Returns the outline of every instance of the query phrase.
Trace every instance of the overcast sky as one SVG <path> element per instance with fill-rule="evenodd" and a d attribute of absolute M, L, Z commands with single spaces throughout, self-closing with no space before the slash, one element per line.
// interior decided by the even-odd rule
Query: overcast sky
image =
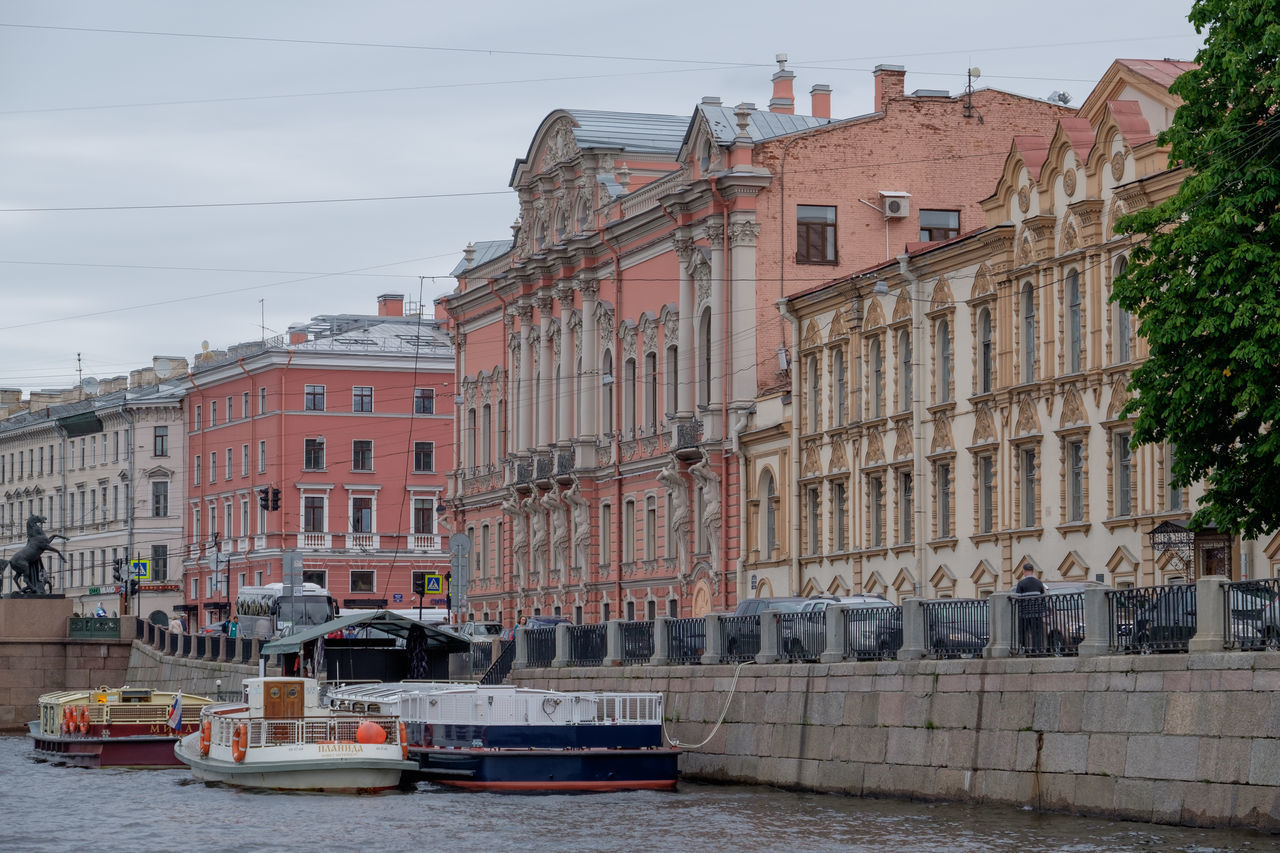
<path fill-rule="evenodd" d="M 559 107 L 689 115 L 704 94 L 768 106 L 775 53 L 786 52 L 796 76 L 797 112 L 807 112 L 811 84 L 830 84 L 835 118 L 871 112 L 874 65 L 904 64 L 907 89 L 964 89 L 966 68 L 981 67 L 980 84 L 1038 97 L 1063 89 L 1079 104 L 1115 57 L 1192 59 L 1201 41 L 1187 21 L 1185 0 L 1082 0 L 1060 7 L 1018 0 L 901 3 L 779 2 L 617 4 L 363 0 L 225 0 L 215 3 L 124 0 L 0 0 L 0 387 L 54 388 L 75 385 L 79 352 L 83 377 L 107 378 L 150 364 L 153 355 L 193 357 L 206 339 L 214 349 L 276 333 L 320 313 L 374 313 L 378 294 L 398 292 L 428 302 L 454 287 L 448 275 L 468 241 L 507 238 L 518 208 L 507 181 L 543 116 Z M 285 204 L 279 202 L 372 198 L 380 200 Z"/>

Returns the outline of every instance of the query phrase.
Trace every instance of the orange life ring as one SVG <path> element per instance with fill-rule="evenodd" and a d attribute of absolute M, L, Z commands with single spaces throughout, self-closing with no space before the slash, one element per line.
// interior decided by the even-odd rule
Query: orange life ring
<path fill-rule="evenodd" d="M 238 763 L 243 761 L 246 757 L 248 740 L 247 727 L 243 723 L 238 725 L 234 731 L 231 745 L 232 755 L 233 759 Z"/>
<path fill-rule="evenodd" d="M 211 724 L 210 720 L 206 719 L 201 721 L 199 743 L 200 755 L 205 756 L 209 755 L 211 744 Z"/>
<path fill-rule="evenodd" d="M 402 759 L 408 759 L 408 752 L 407 732 L 405 723 L 402 720 L 399 724 L 399 737 L 402 750 Z"/>
<path fill-rule="evenodd" d="M 79 707 L 78 716 L 78 731 L 82 734 L 87 733 L 90 721 L 89 716 L 89 707 L 87 705 Z"/>
<path fill-rule="evenodd" d="M 62 729 L 64 733 L 69 733 L 74 729 L 73 714 L 73 710 L 71 706 L 64 706 L 62 717 Z"/>

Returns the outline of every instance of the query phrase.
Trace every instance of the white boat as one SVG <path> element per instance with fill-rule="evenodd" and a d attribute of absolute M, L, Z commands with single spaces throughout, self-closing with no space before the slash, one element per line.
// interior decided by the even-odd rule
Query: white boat
<path fill-rule="evenodd" d="M 416 769 L 417 763 L 407 760 L 408 746 L 404 724 L 395 716 L 366 705 L 359 713 L 331 708 L 319 703 L 319 685 L 314 679 L 291 677 L 265 677 L 245 680 L 246 702 L 205 706 L 200 713 L 200 730 L 179 740 L 173 751 L 178 760 L 190 766 L 197 779 L 242 787 L 287 790 L 362 792 L 396 788 L 404 771 Z"/>

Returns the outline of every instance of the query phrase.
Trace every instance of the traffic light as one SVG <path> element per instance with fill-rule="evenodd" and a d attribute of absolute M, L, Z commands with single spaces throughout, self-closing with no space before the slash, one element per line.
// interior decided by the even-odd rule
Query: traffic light
<path fill-rule="evenodd" d="M 271 488 L 271 501 L 270 510 L 280 510 L 280 488 Z"/>
<path fill-rule="evenodd" d="M 129 581 L 129 596 L 136 596 L 138 592 L 139 582 L 137 578 L 131 578 Z"/>
<path fill-rule="evenodd" d="M 412 580 L 412 593 L 419 596 L 425 596 L 425 573 L 415 573 Z"/>
<path fill-rule="evenodd" d="M 115 558 L 113 562 L 113 569 L 112 567 L 113 578 L 116 582 L 120 582 L 124 580 L 124 574 L 123 570 L 124 562 L 122 558 Z"/>
<path fill-rule="evenodd" d="M 268 487 L 264 487 L 258 490 L 260 508 L 265 511 L 270 509 L 270 490 Z"/>

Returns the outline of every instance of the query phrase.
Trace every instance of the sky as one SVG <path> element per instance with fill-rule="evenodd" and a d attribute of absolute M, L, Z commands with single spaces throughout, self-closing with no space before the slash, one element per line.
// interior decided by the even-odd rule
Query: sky
<path fill-rule="evenodd" d="M 858 0 L 718 3 L 591 4 L 559 2 L 360 0 L 223 0 L 217 3 L 132 0 L 0 0 L 0 388 L 49 389 L 126 374 L 160 356 L 193 358 L 205 341 L 214 349 L 274 335 L 320 314 L 375 313 L 378 295 L 394 292 L 427 304 L 455 287 L 449 275 L 467 242 L 507 238 L 519 207 L 508 180 L 543 117 L 559 107 L 689 115 L 703 95 L 768 107 L 775 54 L 786 53 L 795 76 L 797 112 L 807 112 L 810 86 L 832 85 L 832 116 L 849 117 L 872 112 L 874 66 L 885 63 L 906 66 L 906 89 L 963 90 L 970 66 L 982 69 L 977 84 L 1037 97 L 1064 90 L 1079 105 L 1115 57 L 1193 59 L 1202 41 L 1186 19 L 1190 0 L 1081 0 L 1058 8 L 1021 0 L 884 4 Z"/>

